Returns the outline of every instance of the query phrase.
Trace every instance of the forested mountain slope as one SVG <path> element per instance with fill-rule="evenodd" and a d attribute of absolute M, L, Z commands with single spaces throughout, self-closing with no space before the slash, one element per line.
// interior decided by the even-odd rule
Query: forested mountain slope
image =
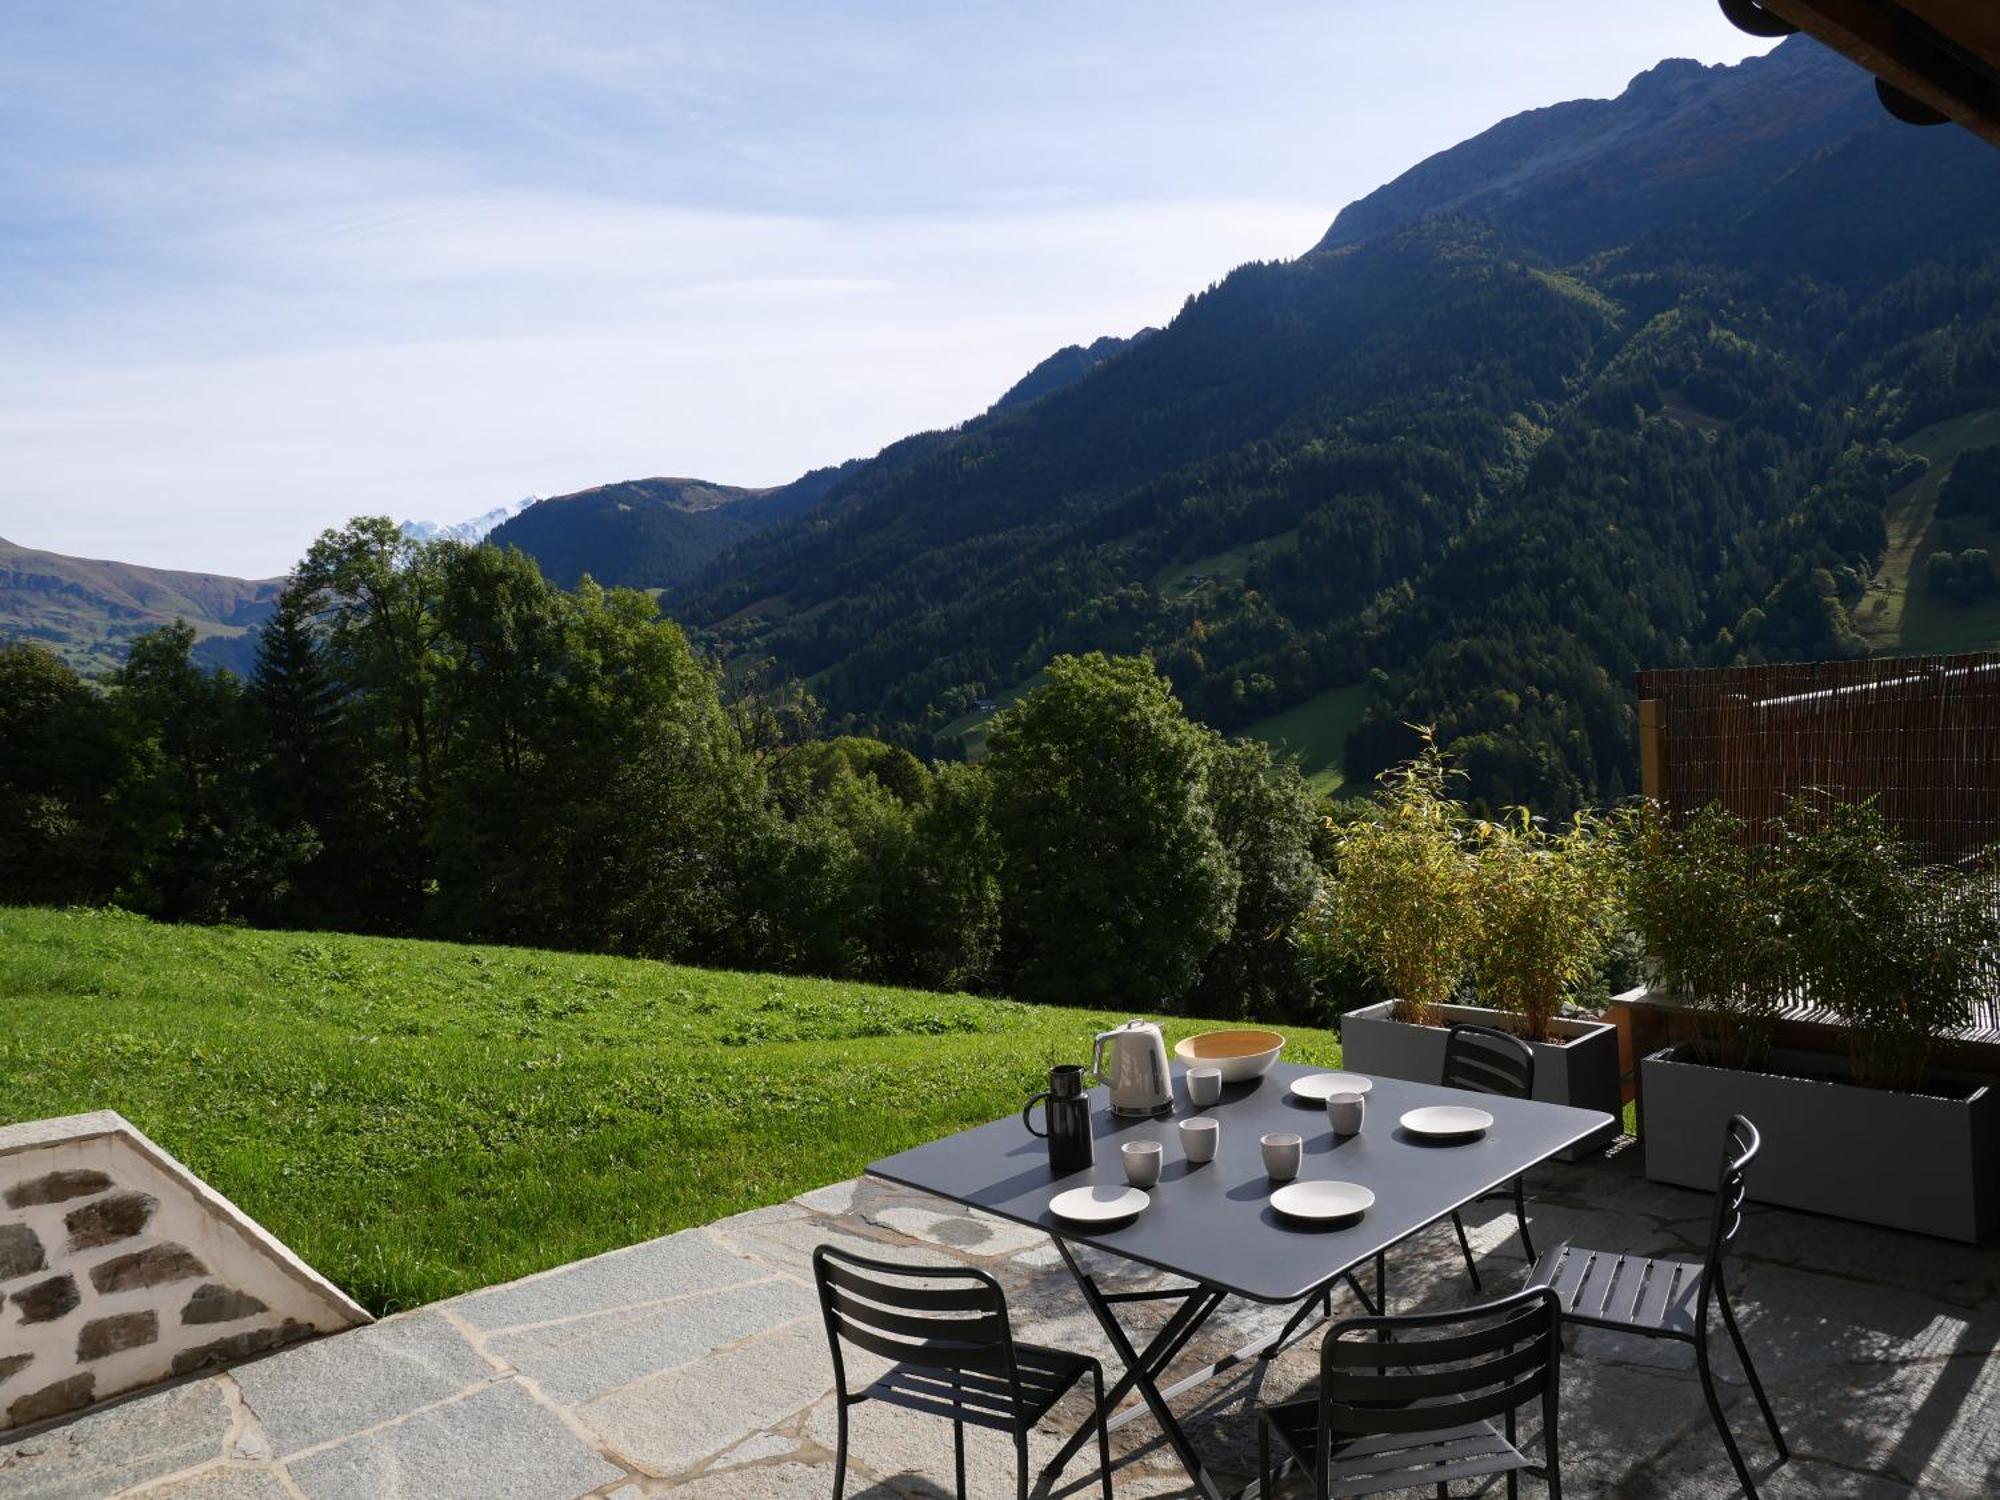
<path fill-rule="evenodd" d="M 1733 69 L 1665 62 L 1612 101 L 1584 101 L 1522 116 L 1422 165 L 1344 213 L 1318 248 L 1294 262 L 1245 266 L 1190 301 L 1171 325 L 1107 357 L 1065 386 L 847 467 L 817 506 L 720 556 L 672 608 L 725 650 L 757 652 L 809 681 L 836 721 L 950 753 L 936 732 L 1063 649 L 1150 650 L 1197 715 L 1235 730 L 1326 690 L 1366 683 L 1370 707 L 1349 744 L 1349 772 L 1364 773 L 1407 747 L 1407 721 L 1435 722 L 1468 759 L 1479 795 L 1562 806 L 1632 786 L 1631 671 L 1639 665 L 1861 652 L 1853 617 L 1886 553 L 1885 508 L 1923 474 L 1923 460 L 1894 441 L 1952 415 L 2000 405 L 2000 156 L 1961 132 L 1904 127 L 1881 113 L 1865 75 L 1801 39 Z"/>
<path fill-rule="evenodd" d="M 668 588 L 684 583 L 727 548 L 813 505 L 842 471 L 827 468 L 775 489 L 749 489 L 686 478 L 652 478 L 620 482 L 540 500 L 489 533 L 494 545 L 517 547 L 534 558 L 547 576 L 569 588 L 587 574 L 603 585 Z"/>

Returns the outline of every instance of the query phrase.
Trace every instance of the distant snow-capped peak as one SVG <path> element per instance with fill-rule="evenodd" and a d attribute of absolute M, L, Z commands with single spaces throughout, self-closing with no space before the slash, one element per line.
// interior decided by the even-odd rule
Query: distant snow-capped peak
<path fill-rule="evenodd" d="M 399 524 L 401 532 L 414 540 L 425 541 L 444 539 L 470 543 L 479 542 L 500 525 L 520 514 L 544 497 L 531 495 L 509 504 L 496 507 L 472 518 L 453 523 L 443 523 L 427 520 L 405 520 Z"/>

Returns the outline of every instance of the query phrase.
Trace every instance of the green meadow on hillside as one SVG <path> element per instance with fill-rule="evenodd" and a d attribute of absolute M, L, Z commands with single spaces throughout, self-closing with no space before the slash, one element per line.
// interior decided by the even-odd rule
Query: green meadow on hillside
<path fill-rule="evenodd" d="M 1957 606 L 1935 596 L 1925 582 L 1925 564 L 1938 547 L 1941 529 L 1936 514 L 1939 488 L 1959 455 L 1967 450 L 2000 442 L 2000 408 L 1986 408 L 1927 426 L 1898 444 L 1927 458 L 1933 467 L 1922 479 L 1894 497 L 1886 514 L 1889 543 L 1884 560 L 1854 616 L 1857 629 L 1877 654 L 1942 653 L 1988 649 L 2000 642 L 2000 601 Z M 1956 522 L 1974 545 L 1991 547 L 2000 539 L 1968 517 Z"/>
<path fill-rule="evenodd" d="M 1368 686 L 1359 684 L 1320 693 L 1292 708 L 1248 727 L 1243 734 L 1268 744 L 1275 753 L 1298 755 L 1300 770 L 1314 791 L 1323 795 L 1337 792 L 1345 782 L 1342 758 L 1347 739 L 1362 718 L 1368 699 Z"/>
<path fill-rule="evenodd" d="M 118 1110 L 375 1312 L 417 1305 L 774 1201 L 858 1173 L 874 1158 L 1017 1110 L 1053 1062 L 1088 1060 L 1092 1033 L 1127 1018 L 1118 1013 L 543 951 L 304 933 L 160 925 L 112 911 L 0 909 L 0 1092 L 9 1118 L 28 1119 L 106 1108 Z M 1339 1051 L 1329 1032 L 1292 1028 L 1288 1059 L 1335 1063 Z M 1170 1041 L 1206 1025 L 1180 1019 L 1167 1026 Z"/>

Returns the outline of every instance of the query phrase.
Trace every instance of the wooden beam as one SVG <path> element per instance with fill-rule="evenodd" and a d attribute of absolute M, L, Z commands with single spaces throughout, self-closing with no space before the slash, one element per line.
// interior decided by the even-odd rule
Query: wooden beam
<path fill-rule="evenodd" d="M 1642 795 L 1650 801 L 1658 801 L 1661 796 L 1662 779 L 1663 703 L 1659 698 L 1641 698 L 1638 703 L 1638 725 Z"/>
<path fill-rule="evenodd" d="M 1982 2 L 1954 4 L 1954 0 L 1905 0 L 1901 5 L 1872 0 L 1758 0 L 1764 9 L 1793 23 L 1881 78 L 2000 147 L 2000 59 L 1989 48 L 1988 33 L 2000 25 Z M 1930 30 L 1949 37 L 1971 55 L 1989 64 L 1984 70 L 1937 43 Z"/>
<path fill-rule="evenodd" d="M 1985 0 L 1900 0 L 1901 7 L 1971 53 L 2000 68 L 2000 8 Z"/>

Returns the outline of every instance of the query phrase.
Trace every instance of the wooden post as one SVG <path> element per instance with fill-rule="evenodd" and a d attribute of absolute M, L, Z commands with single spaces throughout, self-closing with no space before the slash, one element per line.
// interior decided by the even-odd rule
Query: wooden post
<path fill-rule="evenodd" d="M 1662 780 L 1663 702 L 1657 698 L 1643 698 L 1638 701 L 1638 728 L 1642 795 L 1650 801 L 1659 801 L 1662 796 Z"/>

